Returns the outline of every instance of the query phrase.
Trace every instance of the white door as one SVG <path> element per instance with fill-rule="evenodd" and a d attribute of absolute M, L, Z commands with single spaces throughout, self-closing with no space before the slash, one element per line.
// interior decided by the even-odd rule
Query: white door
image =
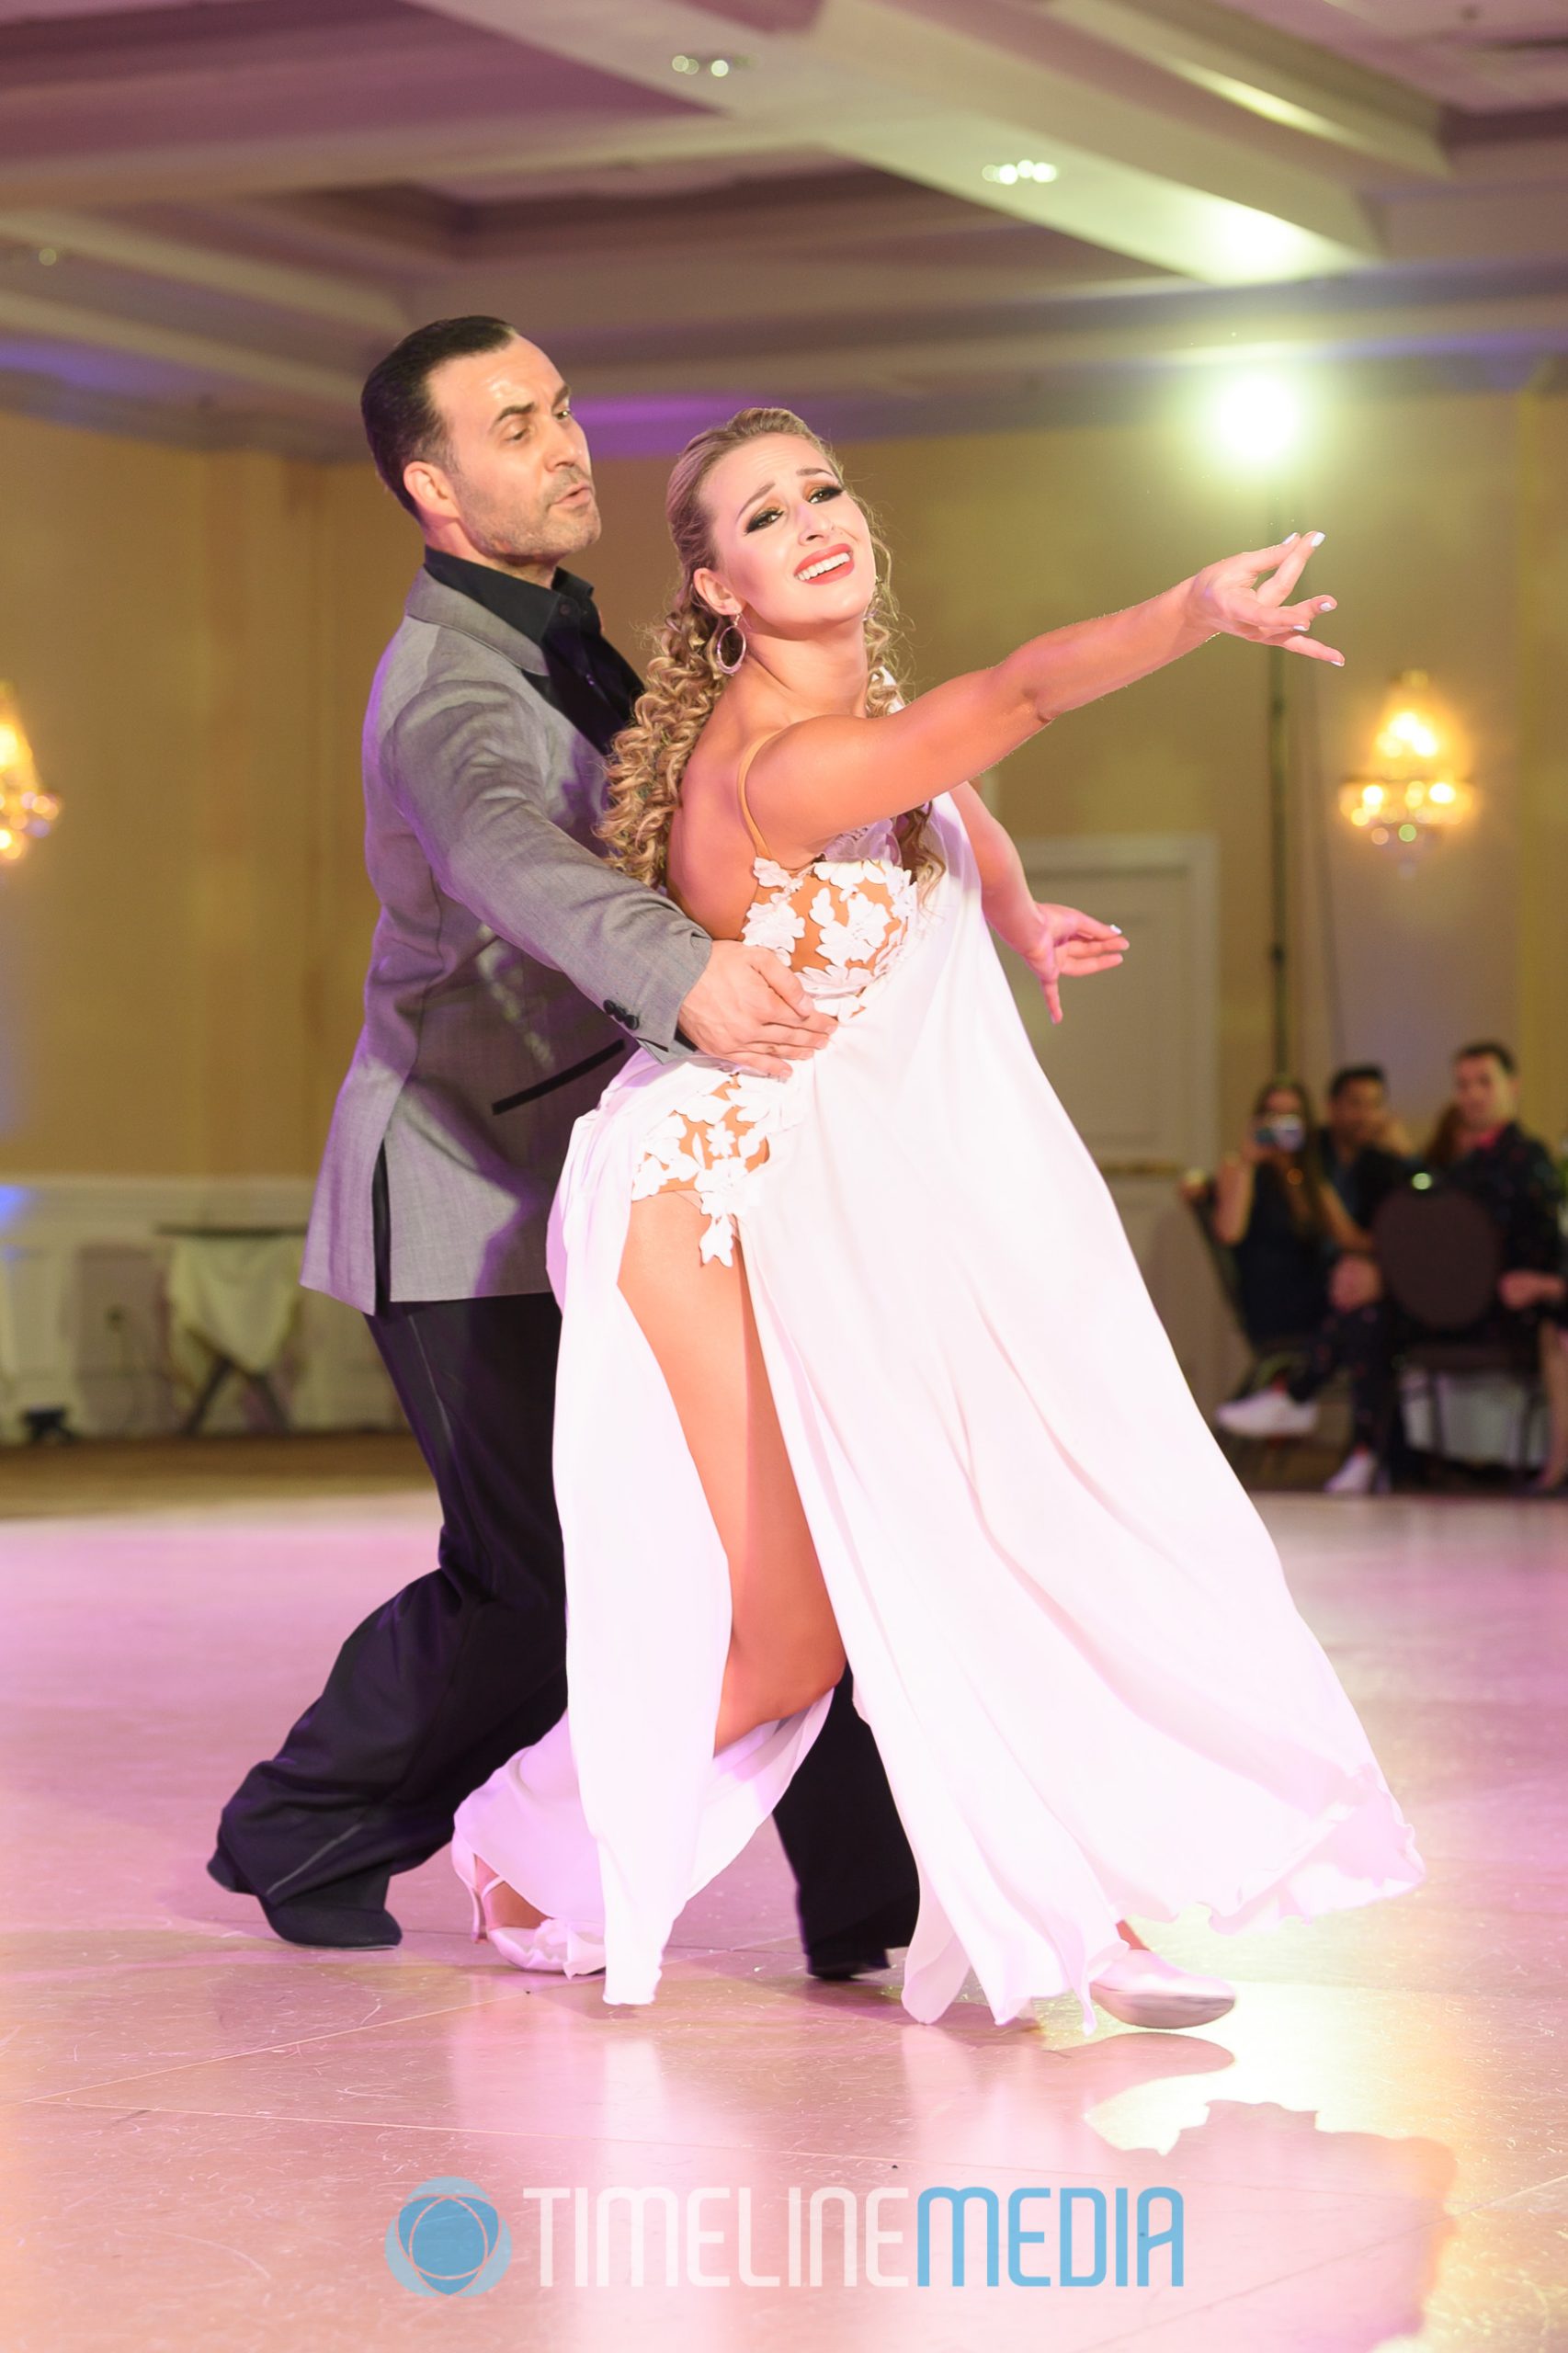
<path fill-rule="evenodd" d="M 1204 834 L 1028 838 L 1018 845 L 1036 897 L 1074 904 L 1124 929 L 1130 954 L 1119 972 L 1066 986 L 1063 1023 L 1053 1029 L 1036 980 L 1017 957 L 1004 949 L 1004 962 L 1041 1064 L 1107 1178 L 1151 1291 L 1198 1399 L 1207 1411 L 1232 1384 L 1239 1354 L 1213 1273 L 1177 1186 L 1187 1169 L 1213 1167 L 1217 1145 L 1217 902 L 1215 843 Z"/>

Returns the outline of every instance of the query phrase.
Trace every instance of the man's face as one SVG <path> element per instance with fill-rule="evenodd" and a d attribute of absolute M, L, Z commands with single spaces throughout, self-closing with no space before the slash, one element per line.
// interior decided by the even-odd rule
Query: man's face
<path fill-rule="evenodd" d="M 1358 1151 L 1376 1142 L 1382 1133 L 1387 1115 L 1386 1094 L 1381 1083 L 1371 1079 L 1358 1079 L 1347 1082 L 1331 1100 L 1328 1111 L 1329 1126 L 1335 1142 L 1347 1151 Z"/>
<path fill-rule="evenodd" d="M 1489 1054 L 1460 1057 L 1454 1064 L 1454 1099 L 1465 1130 L 1480 1134 L 1507 1123 L 1514 1116 L 1517 1106 L 1517 1085 L 1494 1056 Z"/>
<path fill-rule="evenodd" d="M 447 447 L 435 458 L 408 466 L 404 478 L 428 531 L 452 551 L 547 580 L 558 563 L 580 553 L 598 539 L 600 525 L 585 436 L 572 414 L 569 392 L 548 356 L 519 336 L 497 350 L 448 360 L 430 378 L 430 394 L 445 423 Z"/>

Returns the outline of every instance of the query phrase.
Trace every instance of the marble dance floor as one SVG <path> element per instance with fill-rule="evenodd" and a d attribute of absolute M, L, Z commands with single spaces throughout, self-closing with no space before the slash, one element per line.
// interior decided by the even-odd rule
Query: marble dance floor
<path fill-rule="evenodd" d="M 290 1949 L 202 1871 L 217 1802 L 313 1692 L 342 1632 L 430 1558 L 433 1510 L 400 1443 L 224 1446 L 101 1450 L 0 1465 L 5 2129 L 0 2339 L 6 2352 L 391 2353 L 391 2348 L 821 2348 L 1151 2347 L 1151 2353 L 1372 2353 L 1372 2347 L 1568 2347 L 1568 1506 L 1499 1500 L 1267 1498 L 1297 1598 L 1337 1664 L 1416 1829 L 1431 1877 L 1413 1897 L 1276 1934 L 1221 1940 L 1195 1922 L 1155 1933 L 1166 1951 L 1240 1980 L 1238 2008 L 1217 2028 L 1176 2036 L 1081 2028 L 1071 2001 L 1002 2031 L 971 1997 L 934 2029 L 907 2022 L 889 1984 L 817 1987 L 802 1977 L 786 1877 L 770 1835 L 687 1911 L 658 2006 L 610 2013 L 595 1984 L 519 1976 L 466 1940 L 464 1900 L 443 1857 L 393 1886 L 402 1949 L 356 1957 Z M 487 2292 L 460 2299 L 413 2293 L 388 2267 L 388 2225 L 424 2182 L 475 2183 L 511 2229 L 511 2265 Z M 951 2285 L 944 2223 L 932 2230 L 934 2286 L 915 2285 L 917 2195 L 941 2185 L 996 2191 L 1004 2227 L 998 2285 L 987 2285 L 983 2199 L 971 2200 L 967 2284 Z M 1149 2284 L 1115 2279 L 1116 2190 L 1178 2189 L 1186 2224 L 1183 2284 L 1156 2248 Z M 647 2285 L 633 2285 L 631 2200 L 597 2201 L 606 2188 L 645 2189 Z M 1072 2256 L 1085 2284 L 1061 2284 L 1056 2218 L 1066 2188 L 1080 2188 Z M 1019 2207 L 1018 2268 L 1053 2281 L 1037 2290 L 1008 2279 L 1008 2193 L 1052 2190 Z M 1106 2279 L 1092 2279 L 1096 2189 L 1113 2238 Z M 675 2209 L 677 2280 L 667 2284 L 661 2229 Z M 791 2190 L 800 2194 L 799 2285 L 790 2285 Z M 812 2285 L 811 2199 L 817 2200 L 821 2284 Z M 845 2284 L 844 2217 L 851 2216 L 858 2276 Z M 543 2215 L 551 2215 L 552 2279 L 541 2277 Z"/>

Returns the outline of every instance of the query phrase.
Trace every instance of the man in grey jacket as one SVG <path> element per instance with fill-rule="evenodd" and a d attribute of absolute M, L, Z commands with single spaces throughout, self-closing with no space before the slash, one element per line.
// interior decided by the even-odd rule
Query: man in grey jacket
<path fill-rule="evenodd" d="M 550 1464 L 559 1315 L 545 1275 L 545 1224 L 572 1128 L 636 1041 L 663 1056 L 696 1051 L 777 1073 L 831 1034 L 793 976 L 767 951 L 712 940 L 669 900 L 608 868 L 597 845 L 608 746 L 630 717 L 638 678 L 603 637 L 588 584 L 563 568 L 600 530 L 587 449 L 557 369 L 504 321 L 466 317 L 419 329 L 376 368 L 364 388 L 365 429 L 382 480 L 421 525 L 426 558 L 372 687 L 364 740 L 368 867 L 380 900 L 360 1039 L 332 1122 L 307 1243 L 303 1280 L 363 1310 L 438 1489 L 443 1516 L 437 1563 L 350 1635 L 321 1696 L 225 1806 L 210 1871 L 225 1887 L 256 1896 L 276 1933 L 302 1945 L 395 1945 L 387 1881 L 444 1846 L 460 1800 L 555 1721 L 565 1704 L 563 1567 Z M 876 1752 L 846 1684 L 777 1818 L 799 1881 L 801 1929 L 814 1971 L 835 1977 L 877 1965 L 913 1931 L 915 1873 Z M 606 1430 L 606 1475 L 614 1476 L 615 1431 Z"/>

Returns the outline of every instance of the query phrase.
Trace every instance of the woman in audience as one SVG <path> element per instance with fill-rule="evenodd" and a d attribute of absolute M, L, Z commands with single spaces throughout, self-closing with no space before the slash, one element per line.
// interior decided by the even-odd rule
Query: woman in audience
<path fill-rule="evenodd" d="M 1210 1230 L 1232 1252 L 1238 1276 L 1244 1327 L 1256 1348 L 1312 1335 L 1329 1310 L 1328 1273 L 1335 1252 L 1369 1246 L 1324 1176 L 1318 1142 L 1318 1128 L 1307 1089 L 1297 1080 L 1281 1077 L 1266 1084 L 1256 1098 L 1246 1136 L 1238 1151 L 1225 1156 L 1215 1181 Z"/>
<path fill-rule="evenodd" d="M 1328 1483 L 1330 1492 L 1364 1492 L 1377 1472 L 1386 1419 L 1383 1309 L 1363 1296 L 1371 1245 L 1326 1177 L 1309 1095 L 1301 1082 L 1278 1078 L 1259 1092 L 1247 1141 L 1221 1165 L 1216 1181 L 1211 1230 L 1233 1250 L 1240 1283 L 1244 1324 L 1256 1349 L 1300 1341 L 1299 1382 L 1280 1372 L 1272 1384 L 1219 1406 L 1215 1417 L 1221 1428 L 1246 1438 L 1305 1437 L 1316 1427 L 1315 1392 L 1332 1370 L 1343 1367 L 1351 1380 L 1354 1429 L 1351 1453 Z"/>

